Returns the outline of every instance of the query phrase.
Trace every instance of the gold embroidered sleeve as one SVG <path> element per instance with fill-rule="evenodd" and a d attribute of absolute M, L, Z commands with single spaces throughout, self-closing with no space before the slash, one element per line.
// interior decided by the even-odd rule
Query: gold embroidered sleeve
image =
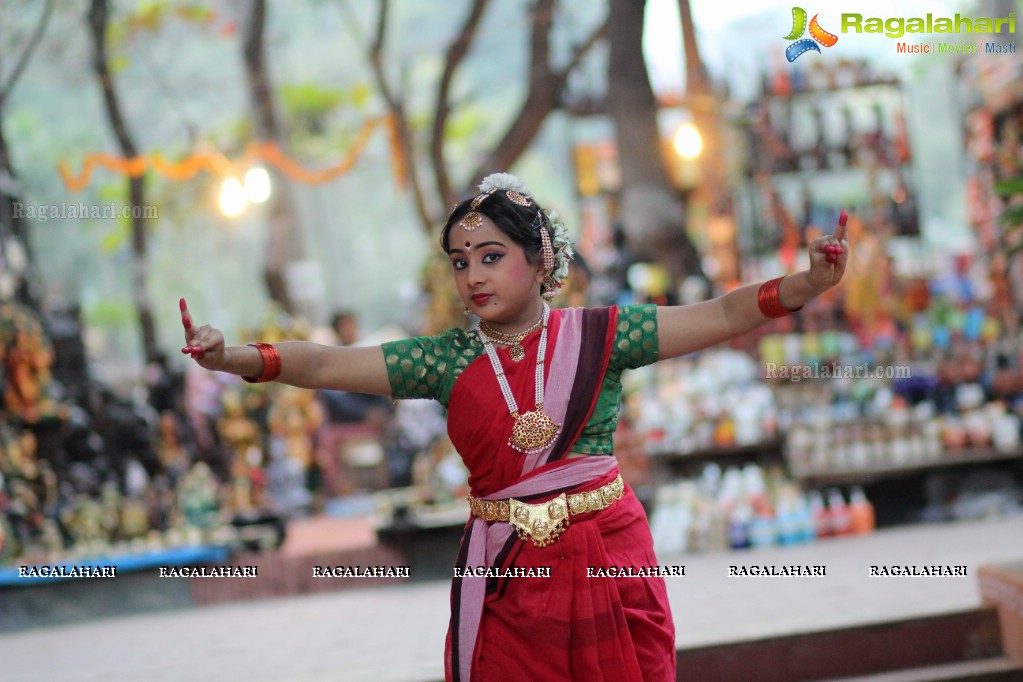
<path fill-rule="evenodd" d="M 475 337 L 460 330 L 453 330 L 437 336 L 426 336 L 385 343 L 382 346 L 393 398 L 421 398 L 436 399 L 446 405 L 454 381 L 464 368 L 479 355 L 483 346 L 475 342 Z"/>
<path fill-rule="evenodd" d="M 659 359 L 656 306 L 652 304 L 643 304 L 619 307 L 616 335 L 611 355 L 611 363 L 623 369 L 633 369 L 651 364 Z"/>

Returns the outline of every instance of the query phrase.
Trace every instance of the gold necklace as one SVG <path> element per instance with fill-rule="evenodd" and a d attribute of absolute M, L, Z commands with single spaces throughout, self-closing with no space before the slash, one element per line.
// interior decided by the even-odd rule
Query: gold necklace
<path fill-rule="evenodd" d="M 511 346 L 510 354 L 513 361 L 518 362 L 525 358 L 525 351 L 522 345 L 522 341 L 530 334 L 538 329 L 543 325 L 544 317 L 542 313 L 541 316 L 533 325 L 526 329 L 515 334 L 505 334 L 492 329 L 486 321 L 482 320 L 479 321 L 479 328 L 491 342 L 507 346 Z"/>
<path fill-rule="evenodd" d="M 534 410 L 521 414 L 491 339 L 482 328 L 482 320 L 479 332 L 510 414 L 515 420 L 509 445 L 517 451 L 530 454 L 542 451 L 550 445 L 560 435 L 561 425 L 553 421 L 543 410 L 544 394 L 544 370 L 548 325 L 549 307 L 545 304 L 540 323 L 542 328 L 538 351 L 535 375 L 535 405 Z"/>

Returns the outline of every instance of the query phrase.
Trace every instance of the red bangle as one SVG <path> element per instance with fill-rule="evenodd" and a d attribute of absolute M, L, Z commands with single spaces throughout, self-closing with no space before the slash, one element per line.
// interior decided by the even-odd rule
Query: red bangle
<path fill-rule="evenodd" d="M 275 380 L 280 374 L 282 367 L 281 359 L 277 350 L 273 345 L 265 343 L 252 343 L 248 345 L 256 348 L 259 352 L 263 362 L 263 369 L 261 374 L 257 377 L 242 377 L 247 383 L 261 383 Z"/>
<path fill-rule="evenodd" d="M 801 310 L 803 306 L 791 310 L 784 308 L 780 302 L 779 291 L 780 283 L 783 278 L 780 277 L 763 283 L 758 292 L 758 303 L 761 313 L 768 318 L 779 318 Z"/>

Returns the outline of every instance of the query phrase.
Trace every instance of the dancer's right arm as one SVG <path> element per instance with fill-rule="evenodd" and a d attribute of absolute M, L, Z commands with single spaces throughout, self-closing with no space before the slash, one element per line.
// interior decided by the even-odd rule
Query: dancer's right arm
<path fill-rule="evenodd" d="M 274 344 L 281 358 L 281 371 L 277 381 L 299 387 L 313 389 L 330 389 L 390 396 L 391 390 L 381 347 L 337 347 L 302 341 L 287 341 Z M 263 360 L 257 348 L 250 346 L 227 346 L 221 331 L 208 325 L 195 326 L 183 298 L 180 305 L 186 345 L 181 352 L 190 354 L 197 364 L 206 369 L 234 374 L 245 377 L 259 377 L 263 370 Z"/>

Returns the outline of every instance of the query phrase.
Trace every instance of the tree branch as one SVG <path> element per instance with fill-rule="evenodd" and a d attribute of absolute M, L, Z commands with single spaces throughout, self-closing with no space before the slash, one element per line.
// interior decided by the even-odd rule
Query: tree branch
<path fill-rule="evenodd" d="M 430 157 L 439 193 L 447 207 L 458 199 L 452 188 L 443 153 L 446 126 L 451 110 L 449 99 L 450 88 L 456 71 L 464 60 L 475 37 L 481 19 L 490 0 L 474 0 L 469 13 L 455 40 L 449 45 L 446 55 L 444 69 L 439 83 L 430 143 Z"/>
<path fill-rule="evenodd" d="M 265 141 L 282 142 L 280 127 L 272 102 L 271 89 L 265 59 L 266 0 L 252 0 L 251 10 L 247 16 L 243 41 L 243 54 L 249 89 L 249 96 L 255 117 L 256 138 Z"/>
<path fill-rule="evenodd" d="M 571 59 L 563 69 L 555 71 L 549 62 L 549 37 L 553 21 L 554 0 L 539 0 L 532 13 L 529 90 L 521 107 L 502 139 L 472 175 L 473 179 L 481 178 L 494 170 L 506 170 L 524 153 L 540 130 L 548 115 L 562 103 L 562 93 L 569 74 L 596 43 L 606 35 L 607 20 L 595 29 L 574 51 Z"/>
<path fill-rule="evenodd" d="M 4 108 L 7 98 L 27 66 L 34 51 L 40 42 L 52 15 L 55 0 L 46 0 L 45 6 L 37 24 L 24 49 L 17 59 L 13 70 L 7 80 L 0 89 L 0 109 Z"/>
<path fill-rule="evenodd" d="M 131 227 L 133 268 L 132 279 L 145 357 L 148 362 L 158 355 L 155 326 L 147 291 L 147 268 L 146 261 L 147 245 L 145 199 L 145 174 L 139 174 L 128 177 L 129 202 L 132 209 Z M 108 121 L 124 159 L 132 159 L 138 156 L 137 147 L 127 124 L 113 80 L 109 65 L 107 37 L 109 10 L 107 0 L 92 0 L 88 16 L 88 22 L 93 44 L 92 65 L 100 85 Z"/>
<path fill-rule="evenodd" d="M 412 132 L 408 122 L 403 99 L 391 88 L 384 73 L 383 60 L 383 52 L 390 6 L 389 0 L 381 0 L 377 24 L 373 40 L 366 48 L 369 63 L 378 88 L 395 123 L 398 141 L 407 165 L 408 177 L 417 214 L 424 229 L 429 232 L 433 226 L 433 219 L 426 201 L 417 169 L 415 149 Z M 353 11 L 345 0 L 341 0 L 342 9 L 346 12 L 350 30 L 358 41 L 361 35 Z"/>

